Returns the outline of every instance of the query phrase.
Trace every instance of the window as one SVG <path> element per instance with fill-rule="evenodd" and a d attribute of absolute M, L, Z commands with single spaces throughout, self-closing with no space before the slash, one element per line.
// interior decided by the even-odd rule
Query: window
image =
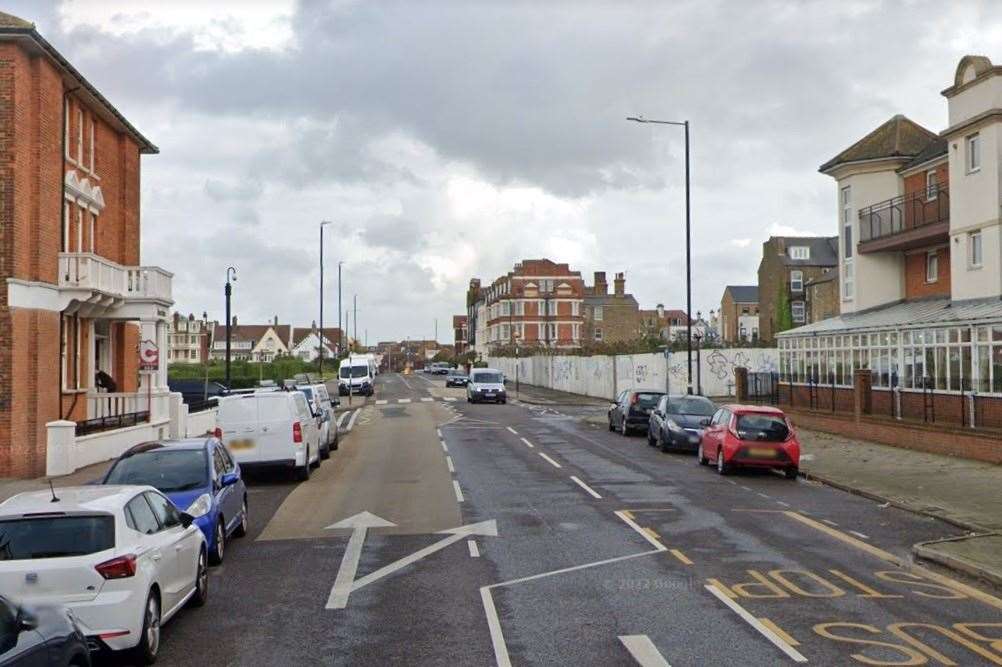
<path fill-rule="evenodd" d="M 515 316 L 524 316 L 525 312 L 525 302 L 520 300 L 515 302 Z"/>
<path fill-rule="evenodd" d="M 68 516 L 30 516 L 0 521 L 0 533 L 3 537 L 3 547 L 0 551 L 0 562 L 8 560 L 27 560 L 83 556 L 115 548 L 115 520 L 111 514 L 84 514 Z M 4 651 L 2 642 L 0 642 L 0 651 Z"/>
<path fill-rule="evenodd" d="M 557 340 L 557 328 L 555 323 L 550 323 L 547 325 L 548 331 L 548 340 L 553 341 Z"/>
<path fill-rule="evenodd" d="M 603 332 L 601 328 L 596 328 L 594 331 L 594 339 L 597 341 L 602 341 L 603 339 Z"/>
<path fill-rule="evenodd" d="M 854 288 L 853 261 L 850 259 L 846 259 L 843 264 L 843 298 L 846 300 L 851 300 L 854 295 Z"/>
<path fill-rule="evenodd" d="M 926 171 L 926 199 L 931 201 L 936 199 L 938 195 L 938 191 L 937 174 L 935 170 Z"/>
<path fill-rule="evenodd" d="M 851 223 L 846 223 L 843 228 L 843 255 L 845 259 L 851 259 L 853 255 L 853 242 L 852 227 Z"/>
<path fill-rule="evenodd" d="M 980 230 L 968 233 L 968 244 L 969 264 L 970 268 L 980 268 L 983 263 L 982 236 Z"/>
<path fill-rule="evenodd" d="M 95 124 L 93 119 L 91 119 L 89 125 L 89 168 L 92 173 L 94 172 L 95 160 Z"/>
<path fill-rule="evenodd" d="M 792 318 L 795 323 L 805 323 L 805 306 L 803 301 L 796 301 L 791 303 L 791 308 Z"/>
<path fill-rule="evenodd" d="M 967 137 L 966 142 L 967 153 L 966 158 L 966 165 L 968 173 L 979 171 L 981 167 L 980 136 L 976 133 Z"/>
<path fill-rule="evenodd" d="M 576 301 L 571 301 L 571 316 L 578 316 L 580 313 L 580 302 Z"/>
<path fill-rule="evenodd" d="M 177 510 L 171 501 L 158 493 L 150 492 L 146 492 L 145 495 L 148 501 L 161 526 L 165 529 L 172 528 L 181 524 L 180 517 Z"/>
<path fill-rule="evenodd" d="M 604 315 L 602 306 L 594 306 L 594 321 L 602 321 Z"/>
<path fill-rule="evenodd" d="M 790 283 L 791 291 L 796 292 L 803 292 L 803 271 L 791 271 L 790 278 Z"/>
<path fill-rule="evenodd" d="M 851 186 L 844 186 L 841 191 L 842 224 L 851 224 Z"/>
<path fill-rule="evenodd" d="M 82 109 L 78 109 L 77 114 L 77 163 L 83 166 L 84 122 L 84 117 Z"/>
<path fill-rule="evenodd" d="M 149 504 L 145 499 L 144 494 L 140 494 L 133 499 L 126 505 L 126 510 L 127 522 L 130 527 L 143 534 L 152 535 L 159 531 L 160 527 L 156 517 Z"/>
<path fill-rule="evenodd" d="M 928 251 L 926 258 L 926 283 L 932 283 L 938 281 L 938 255 L 937 251 Z"/>
<path fill-rule="evenodd" d="M 798 260 L 806 260 L 810 259 L 810 248 L 806 246 L 794 246 L 790 248 L 790 255 L 791 259 Z"/>

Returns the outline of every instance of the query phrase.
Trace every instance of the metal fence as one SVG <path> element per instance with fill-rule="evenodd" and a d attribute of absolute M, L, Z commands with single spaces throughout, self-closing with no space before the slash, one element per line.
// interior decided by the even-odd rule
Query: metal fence
<path fill-rule="evenodd" d="M 747 391 L 747 400 L 750 402 L 777 405 L 779 402 L 779 377 L 778 373 L 772 372 L 748 372 L 747 377 L 748 384 Z"/>
<path fill-rule="evenodd" d="M 192 401 L 188 403 L 188 410 L 189 414 L 192 414 L 209 410 L 218 406 L 218 398 L 214 397 L 203 400 Z"/>
<path fill-rule="evenodd" d="M 142 411 L 102 417 L 77 422 L 75 428 L 75 435 L 80 436 L 137 425 L 149 421 L 149 411 Z"/>

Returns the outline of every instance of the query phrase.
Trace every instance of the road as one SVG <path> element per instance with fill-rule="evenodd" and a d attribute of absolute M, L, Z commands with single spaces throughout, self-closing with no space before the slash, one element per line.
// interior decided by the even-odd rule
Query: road
<path fill-rule="evenodd" d="M 827 665 L 1002 664 L 1002 603 L 997 592 L 912 563 L 911 544 L 959 532 L 950 526 L 822 486 L 763 473 L 721 477 L 687 455 L 664 454 L 648 446 L 644 437 L 625 438 L 579 419 L 588 408 L 466 404 L 462 390 L 445 389 L 441 377 L 379 375 L 376 396 L 354 404 L 342 424 L 354 420 L 339 449 L 307 483 L 255 479 L 250 486 L 251 533 L 230 545 L 225 564 L 212 570 L 210 600 L 203 609 L 185 611 L 164 628 L 161 665 L 188 665 L 197 650 L 199 664 L 646 665 L 770 665 L 805 662 Z"/>

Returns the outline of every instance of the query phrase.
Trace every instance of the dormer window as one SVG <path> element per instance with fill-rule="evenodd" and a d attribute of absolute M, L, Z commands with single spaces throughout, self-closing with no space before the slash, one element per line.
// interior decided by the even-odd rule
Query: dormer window
<path fill-rule="evenodd" d="M 808 246 L 792 246 L 790 249 L 790 255 L 791 259 L 796 260 L 806 260 L 810 259 L 810 250 Z"/>

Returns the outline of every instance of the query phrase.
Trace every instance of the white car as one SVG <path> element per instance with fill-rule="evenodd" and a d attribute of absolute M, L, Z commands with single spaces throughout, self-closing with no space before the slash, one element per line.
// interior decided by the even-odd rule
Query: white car
<path fill-rule="evenodd" d="M 222 440 L 243 470 L 267 467 L 293 469 L 300 480 L 308 480 L 312 467 L 320 466 L 321 454 L 320 429 L 302 391 L 265 391 L 225 397 L 219 400 L 217 420 Z"/>
<path fill-rule="evenodd" d="M 201 607 L 208 597 L 207 551 L 204 537 L 189 515 L 179 512 L 168 498 L 150 486 L 95 485 L 22 493 L 0 504 L 0 591 L 21 602 L 65 605 L 76 619 L 91 646 L 119 650 L 133 649 L 139 662 L 154 662 L 160 647 L 160 628 L 188 602 Z"/>
<path fill-rule="evenodd" d="M 334 407 L 340 402 L 332 401 L 325 385 L 321 384 L 313 385 L 297 385 L 296 390 L 302 392 L 306 397 L 316 418 L 320 432 L 321 450 L 321 458 L 326 460 L 330 457 L 330 452 L 338 449 L 338 428 L 335 419 Z"/>

